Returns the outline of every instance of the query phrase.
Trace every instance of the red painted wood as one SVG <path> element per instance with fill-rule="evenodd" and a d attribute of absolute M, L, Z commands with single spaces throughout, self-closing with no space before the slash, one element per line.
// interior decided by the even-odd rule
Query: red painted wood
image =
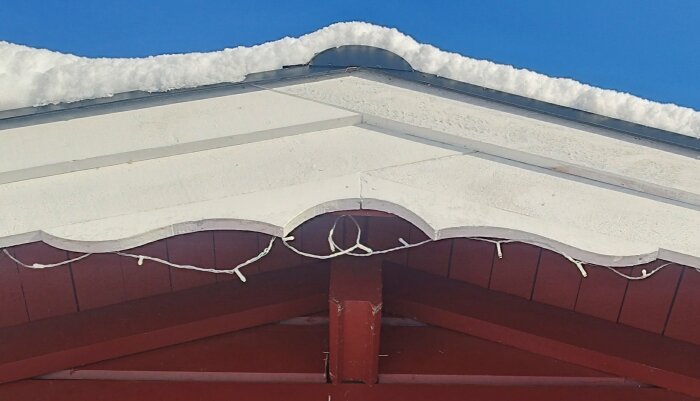
<path fill-rule="evenodd" d="M 697 272 L 687 267 L 683 267 L 683 271 L 682 278 L 664 334 L 671 337 L 697 344 L 700 344 L 700 273 Z"/>
<path fill-rule="evenodd" d="M 267 379 L 267 381 L 300 380 L 325 383 L 325 360 L 327 356 L 324 352 L 328 350 L 328 329 L 326 325 L 289 325 L 271 324 L 216 336 L 88 365 L 69 371 L 70 377 L 119 377 L 121 372 L 130 373 L 132 378 L 163 378 L 178 380 L 189 377 L 198 380 L 208 380 Z M 216 374 L 207 376 L 206 373 L 235 373 L 231 375 Z"/>
<path fill-rule="evenodd" d="M 501 245 L 502 249 L 503 257 L 499 259 L 497 255 L 494 258 L 493 267 L 491 275 L 490 288 L 494 290 L 518 296 L 530 300 L 540 255 L 540 248 L 532 245 L 521 243 L 507 243 Z"/>
<path fill-rule="evenodd" d="M 0 383 L 22 379 L 117 357 L 141 352 L 325 310 L 327 306 L 328 268 L 325 263 L 262 275 L 260 279 L 244 284 L 237 281 L 229 281 L 184 291 L 157 296 L 12 327 L 0 329 Z"/>
<path fill-rule="evenodd" d="M 614 322 L 618 320 L 624 297 L 627 287 L 628 281 L 612 272 L 604 267 L 592 265 L 585 265 L 588 277 L 582 280 L 579 290 L 578 297 L 576 302 L 575 311 Z M 630 273 L 630 269 L 620 269 L 621 272 Z"/>
<path fill-rule="evenodd" d="M 538 302 L 569 309 L 574 309 L 582 277 L 581 273 L 575 265 L 561 255 L 551 251 L 542 249 L 541 253 L 532 300 Z"/>
<path fill-rule="evenodd" d="M 22 267 L 19 271 L 19 275 L 22 282 L 29 317 L 32 321 L 55 316 L 63 315 L 77 311 L 77 307 L 70 269 L 68 265 L 47 269 L 37 270 Z M 25 264 L 42 263 L 46 264 L 61 262 L 68 259 L 67 251 L 59 250 L 41 242 L 37 242 L 13 247 L 12 251 L 16 257 Z"/>
<path fill-rule="evenodd" d="M 23 323 L 28 321 L 28 315 L 18 271 L 16 264 L 0 251 L 0 327 L 5 327 Z"/>
<path fill-rule="evenodd" d="M 167 238 L 167 242 L 169 261 L 179 264 L 185 264 L 208 268 L 215 268 L 214 245 L 213 232 L 199 232 Z M 215 274 L 203 272 L 171 268 L 170 271 L 172 290 L 175 291 L 214 283 L 217 279 Z"/>
<path fill-rule="evenodd" d="M 332 261 L 329 294 L 329 375 L 332 383 L 355 382 L 372 384 L 377 382 L 378 366 L 378 355 L 380 343 L 381 315 L 382 301 L 381 258 L 362 258 L 342 257 Z"/>
<path fill-rule="evenodd" d="M 409 249 L 406 265 L 413 268 L 445 277 L 448 275 L 452 245 L 452 240 L 440 240 Z M 410 238 L 410 243 L 416 243 L 428 239 L 427 235 L 415 227 L 411 227 Z"/>
<path fill-rule="evenodd" d="M 347 249 L 347 248 L 355 245 L 358 232 L 356 225 L 351 220 L 346 218 L 343 224 L 343 236 L 342 241 L 338 242 L 343 248 Z M 368 232 L 368 221 L 371 217 L 359 216 L 354 216 L 355 220 L 360 227 L 361 231 L 360 236 L 361 243 L 366 245 Z M 376 217 L 375 218 L 385 219 L 388 217 Z"/>
<path fill-rule="evenodd" d="M 618 322 L 631 326 L 656 333 L 662 333 L 664 329 L 681 273 L 681 267 L 677 265 L 672 265 L 659 272 L 650 278 L 645 280 L 631 281 L 628 285 Z M 650 270 L 657 266 L 667 262 L 661 261 L 656 261 L 645 265 L 634 267 L 632 275 L 640 275 L 642 267 Z"/>
<path fill-rule="evenodd" d="M 121 263 L 124 280 L 125 295 L 127 300 L 137 299 L 159 294 L 167 293 L 171 291 L 170 275 L 170 268 L 160 263 L 144 260 L 141 266 L 138 265 L 137 260 L 132 258 L 122 257 Z M 165 240 L 160 240 L 143 246 L 125 251 L 129 253 L 160 258 L 164 260 L 168 260 L 167 244 Z"/>
<path fill-rule="evenodd" d="M 488 289 L 495 253 L 495 246 L 490 243 L 467 239 L 454 239 L 451 261 L 450 272 L 450 278 L 474 284 Z"/>
<path fill-rule="evenodd" d="M 494 342 L 437 327 L 396 326 L 384 325 L 382 329 L 382 344 L 380 353 L 387 356 L 380 358 L 380 382 L 384 382 L 381 377 L 403 375 L 405 380 L 411 380 L 410 375 L 422 375 L 425 381 L 432 376 L 435 381 L 444 380 L 460 380 L 458 376 L 471 376 L 471 380 L 478 380 L 478 376 L 486 377 L 503 376 L 536 377 L 603 378 L 610 379 L 611 376 L 597 371 L 521 350 Z M 607 382 L 611 384 L 624 384 L 622 380 Z"/>
<path fill-rule="evenodd" d="M 74 286 L 80 310 L 86 310 L 122 302 L 126 300 L 123 276 L 121 266 L 121 256 L 114 254 L 94 254 L 79 261 L 71 263 Z M 69 253 L 69 258 L 74 258 L 82 255 L 77 253 Z"/>
<path fill-rule="evenodd" d="M 651 333 L 579 314 L 566 310 L 483 289 L 473 285 L 413 271 L 402 266 L 384 265 L 384 307 L 387 312 L 416 319 L 431 324 L 560 360 L 695 396 L 700 397 L 700 347 Z"/>
<path fill-rule="evenodd" d="M 381 250 L 393 248 L 402 245 L 397 239 L 402 238 L 406 241 L 410 241 L 411 224 L 402 219 L 396 217 L 394 218 L 372 218 L 368 219 L 367 236 L 367 244 L 371 249 Z M 394 262 L 400 264 L 405 265 L 407 260 L 408 251 L 402 250 L 382 255 L 383 260 Z"/>
<path fill-rule="evenodd" d="M 559 401 L 563 400 L 570 401 L 692 401 L 694 398 L 656 388 L 555 386 L 507 386 L 447 384 L 443 385 L 425 384 L 382 384 L 378 385 L 297 383 L 247 383 L 183 381 L 179 382 L 149 381 L 60 380 L 27 380 L 0 386 L 0 398 L 4 400 L 61 401 L 148 401 L 166 399 L 170 401 L 228 401 L 235 400 L 258 401 L 307 401 L 311 400 L 330 401 L 421 401 L 429 400 L 452 401 Z"/>
<path fill-rule="evenodd" d="M 263 258 L 256 263 L 259 272 L 267 272 L 295 267 L 303 264 L 316 262 L 316 260 L 304 258 L 290 250 L 278 239 L 269 253 Z M 268 246 L 271 238 L 269 235 L 259 234 L 258 237 L 258 248 L 263 249 Z M 292 242 L 295 246 L 299 246 L 301 242 L 298 239 Z M 294 235 L 298 237 L 299 233 L 295 232 Z"/>
<path fill-rule="evenodd" d="M 265 247 L 258 244 L 258 233 L 247 231 L 214 231 L 215 264 L 217 269 L 232 269 L 237 265 L 258 255 Z M 246 276 L 255 274 L 259 272 L 259 265 L 255 263 L 239 270 Z M 221 274 L 216 276 L 218 281 L 235 280 L 240 279 L 235 275 Z M 276 245 L 281 246 L 281 244 Z"/>
<path fill-rule="evenodd" d="M 302 224 L 297 231 L 300 233 L 300 237 L 296 238 L 295 242 L 296 246 L 306 252 L 321 255 L 327 255 L 331 253 L 328 241 L 328 235 L 334 223 L 339 216 L 325 214 L 316 217 Z M 335 238 L 342 243 L 344 232 L 343 219 L 339 223 L 335 233 Z"/>

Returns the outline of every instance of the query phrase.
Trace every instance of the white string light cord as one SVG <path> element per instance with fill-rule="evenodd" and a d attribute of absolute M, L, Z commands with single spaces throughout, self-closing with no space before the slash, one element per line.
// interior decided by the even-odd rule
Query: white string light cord
<path fill-rule="evenodd" d="M 379 254 L 384 254 L 404 249 L 416 247 L 434 241 L 430 239 L 411 244 L 406 242 L 403 238 L 398 238 L 400 246 L 395 247 L 382 250 L 374 250 L 361 243 L 361 239 L 362 231 L 360 225 L 354 217 L 350 215 L 341 215 L 335 221 L 329 232 L 327 239 L 331 253 L 327 255 L 319 255 L 305 252 L 298 249 L 289 243 L 295 239 L 293 236 L 282 238 L 283 244 L 288 248 L 299 255 L 311 258 L 325 260 L 330 259 L 344 255 L 359 257 L 366 257 Z M 342 249 L 334 240 L 334 234 L 338 224 L 343 218 L 349 218 L 354 224 L 357 230 L 355 244 L 346 249 Z M 362 253 L 354 252 L 361 249 Z"/>
<path fill-rule="evenodd" d="M 81 260 L 86 258 L 93 254 L 88 253 L 81 255 L 75 258 L 60 262 L 56 263 L 48 264 L 35 263 L 30 265 L 22 262 L 9 253 L 7 249 L 3 249 L 4 254 L 10 258 L 14 262 L 23 267 L 33 269 L 43 269 L 48 268 L 57 267 Z"/>
<path fill-rule="evenodd" d="M 399 246 L 381 250 L 374 250 L 361 243 L 362 230 L 356 219 L 350 215 L 341 215 L 334 222 L 329 232 L 327 239 L 331 254 L 325 255 L 318 255 L 302 251 L 289 243 L 296 239 L 292 236 L 281 238 L 285 247 L 302 256 L 322 260 L 326 260 L 345 255 L 357 257 L 367 257 L 420 246 L 433 241 L 429 239 L 415 243 L 408 243 L 402 237 L 398 238 Z M 273 247 L 277 237 L 271 237 L 269 245 L 257 255 L 230 269 L 215 269 L 183 264 L 177 264 L 160 258 L 124 252 L 113 252 L 118 255 L 135 259 L 138 265 L 142 267 L 144 259 L 174 268 L 218 274 L 235 274 L 243 282 L 247 281 L 241 269 L 265 257 Z M 339 222 L 346 218 L 351 219 L 357 230 L 354 244 L 345 250 L 335 242 L 334 235 Z M 71 259 L 57 263 L 47 264 L 35 263 L 30 265 L 22 262 L 9 253 L 7 249 L 3 249 L 4 253 L 17 264 L 24 267 L 34 269 L 42 269 L 56 267 L 79 261 L 90 256 L 90 252 Z M 640 276 L 633 276 L 622 272 L 615 268 L 606 266 L 607 269 L 628 280 L 642 280 L 650 277 L 674 263 L 666 263 L 649 271 L 642 269 Z M 497 256 L 499 260 L 503 258 L 502 244 L 521 242 L 516 240 L 500 240 L 477 237 L 473 237 L 469 239 L 492 243 L 496 246 Z M 555 251 L 574 264 L 584 278 L 588 276 L 583 263 L 563 253 Z M 692 268 L 699 273 L 700 268 Z"/>
<path fill-rule="evenodd" d="M 122 252 L 114 252 L 119 255 L 136 259 L 139 266 L 143 265 L 143 261 L 146 260 L 157 262 L 174 268 L 219 274 L 235 274 L 243 282 L 247 282 L 246 278 L 240 270 L 244 267 L 256 262 L 268 254 L 272 248 L 277 237 L 271 237 L 270 241 L 267 247 L 256 256 L 230 269 L 221 269 L 203 268 L 198 266 L 177 264 L 158 258 L 143 255 L 139 255 Z"/>
<path fill-rule="evenodd" d="M 244 267 L 256 262 L 268 254 L 274 243 L 277 237 L 272 237 L 267 247 L 256 256 L 230 269 L 219 269 L 205 268 L 191 265 L 177 264 L 160 258 L 144 255 L 140 255 L 123 252 L 112 252 L 115 254 L 126 257 L 136 259 L 139 266 L 143 265 L 144 260 L 148 260 L 179 269 L 192 270 L 210 273 L 221 274 L 235 274 L 243 282 L 247 282 L 246 278 L 240 270 Z M 84 259 L 93 254 L 88 253 L 72 259 L 57 263 L 49 264 L 45 264 L 35 263 L 31 265 L 22 262 L 16 258 L 5 249 L 2 251 L 12 260 L 19 265 L 28 268 L 37 269 L 41 269 L 61 266 Z"/>

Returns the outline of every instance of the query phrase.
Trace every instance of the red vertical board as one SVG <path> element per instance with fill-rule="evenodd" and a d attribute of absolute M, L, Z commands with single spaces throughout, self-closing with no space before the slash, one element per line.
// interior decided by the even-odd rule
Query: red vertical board
<path fill-rule="evenodd" d="M 664 334 L 670 337 L 694 343 L 700 345 L 700 273 L 687 267 L 682 267 L 683 271 L 681 282 L 678 290 Z"/>
<path fill-rule="evenodd" d="M 327 255 L 331 253 L 328 238 L 329 233 L 334 223 L 339 216 L 327 214 L 318 216 L 302 224 L 297 231 L 300 232 L 300 238 L 295 239 L 294 244 L 302 250 L 308 253 L 319 255 Z M 334 239 L 339 244 L 343 244 L 344 232 L 344 223 L 341 219 L 334 233 Z"/>
<path fill-rule="evenodd" d="M 582 277 L 581 273 L 575 265 L 561 255 L 551 251 L 543 249 L 541 253 L 532 300 L 538 302 L 572 310 L 574 309 Z"/>
<path fill-rule="evenodd" d="M 115 254 L 105 253 L 107 254 L 94 254 L 84 259 L 71 263 L 74 285 L 79 308 L 81 310 L 88 310 L 103 306 L 119 303 L 125 300 L 124 282 L 120 262 L 120 256 Z M 69 253 L 69 258 L 75 258 L 81 255 L 77 253 Z"/>
<path fill-rule="evenodd" d="M 474 284 L 488 289 L 495 253 L 495 248 L 494 244 L 482 241 L 467 239 L 454 239 L 451 261 L 450 272 L 450 278 Z"/>
<path fill-rule="evenodd" d="M 15 263 L 7 257 L 4 253 L 0 252 L 0 327 L 6 327 L 27 322 L 29 318 L 27 312 L 19 275 L 18 269 Z"/>
<path fill-rule="evenodd" d="M 197 232 L 193 233 L 169 238 L 167 240 L 168 253 L 170 262 L 177 264 L 183 264 L 206 268 L 214 268 L 215 264 L 214 255 L 214 244 L 212 232 Z M 216 278 L 214 273 L 201 272 L 176 268 L 171 268 L 170 272 L 171 276 L 172 289 L 175 291 L 210 284 L 216 282 Z"/>
<path fill-rule="evenodd" d="M 588 276 L 582 280 L 575 307 L 575 311 L 614 322 L 617 322 L 628 283 L 628 281 L 602 266 L 590 265 L 585 266 Z M 631 269 L 616 269 L 621 272 L 630 273 Z"/>
<path fill-rule="evenodd" d="M 217 270 L 229 270 L 242 263 L 258 255 L 267 245 L 261 247 L 258 243 L 258 233 L 247 231 L 215 231 L 214 236 L 215 260 Z M 259 272 L 259 263 L 254 263 L 239 270 L 245 275 L 253 275 Z M 238 275 L 219 274 L 216 281 L 232 280 L 238 280 Z M 281 244 L 276 245 L 281 246 Z"/>
<path fill-rule="evenodd" d="M 336 242 L 345 249 L 355 245 L 358 233 L 358 229 L 355 223 L 350 218 L 346 218 L 343 224 L 343 240 Z M 367 244 L 368 224 L 368 217 L 364 216 L 354 216 L 355 221 L 360 228 L 360 242 L 365 245 Z M 388 217 L 379 217 L 383 219 Z"/>
<path fill-rule="evenodd" d="M 618 322 L 631 326 L 656 333 L 663 333 L 681 273 L 681 267 L 677 265 L 671 265 L 645 280 L 630 281 L 628 286 Z M 643 268 L 649 271 L 658 266 L 665 263 L 665 261 L 658 260 L 641 266 L 637 266 L 632 269 L 632 275 L 640 275 Z"/>
<path fill-rule="evenodd" d="M 452 244 L 452 239 L 446 239 L 427 243 L 423 245 L 409 249 L 406 265 L 413 268 L 445 277 L 448 276 Z M 411 227 L 410 238 L 410 243 L 417 243 L 428 239 L 427 235 L 415 227 Z"/>
<path fill-rule="evenodd" d="M 411 224 L 397 217 L 369 217 L 367 223 L 367 241 L 366 245 L 375 250 L 381 250 L 393 248 L 401 245 L 399 238 L 410 241 Z M 383 260 L 393 262 L 402 265 L 406 265 L 408 251 L 403 250 L 388 253 L 383 255 Z"/>
<path fill-rule="evenodd" d="M 23 289 L 30 321 L 76 312 L 77 308 L 70 269 L 68 265 L 38 270 L 19 267 L 19 274 Z M 13 248 L 14 255 L 25 264 L 42 263 L 46 264 L 62 262 L 68 259 L 67 252 L 40 242 L 21 245 Z"/>
<path fill-rule="evenodd" d="M 490 288 L 494 290 L 503 292 L 518 296 L 530 300 L 531 296 L 540 255 L 540 248 L 532 245 L 521 243 L 506 243 L 501 245 L 503 258 L 494 257 Z"/>
<path fill-rule="evenodd" d="M 138 260 L 127 257 L 122 257 L 121 263 L 124 280 L 125 296 L 127 300 L 137 299 L 159 294 L 167 293 L 171 291 L 170 275 L 170 267 L 153 261 L 143 260 L 142 265 L 138 265 Z M 168 256 L 166 240 L 159 240 L 124 252 L 133 254 L 149 256 L 166 260 L 168 260 Z"/>
<path fill-rule="evenodd" d="M 259 272 L 265 272 L 289 268 L 298 266 L 305 262 L 308 263 L 312 261 L 297 254 L 285 246 L 281 238 L 277 238 L 270 252 L 264 257 L 256 263 Z M 258 248 L 261 250 L 268 246 L 270 242 L 271 236 L 264 234 L 258 234 Z M 299 238 L 291 242 L 291 245 L 298 246 L 302 243 Z M 300 237 L 299 230 L 292 235 Z M 313 262 L 318 261 L 314 259 Z"/>

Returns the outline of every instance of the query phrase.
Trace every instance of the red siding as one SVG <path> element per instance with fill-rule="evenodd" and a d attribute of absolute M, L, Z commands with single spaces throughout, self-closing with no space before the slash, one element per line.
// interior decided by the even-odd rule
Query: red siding
<path fill-rule="evenodd" d="M 671 265 L 648 279 L 629 282 L 619 320 L 621 323 L 656 333 L 662 333 L 664 329 L 681 273 L 681 268 L 677 265 Z M 633 275 L 639 275 L 643 268 L 650 270 L 666 262 L 658 260 L 651 263 L 633 268 Z"/>
<path fill-rule="evenodd" d="M 494 244 L 482 241 L 463 239 L 455 239 L 453 244 L 450 271 L 450 278 L 471 283 L 488 289 L 495 253 L 495 248 Z"/>
<path fill-rule="evenodd" d="M 328 236 L 331 229 L 338 216 L 332 215 L 323 215 L 314 218 L 304 223 L 297 231 L 301 237 L 295 239 L 294 244 L 297 248 L 309 253 L 320 255 L 327 255 L 331 253 L 328 241 Z M 334 239 L 339 244 L 343 243 L 344 233 L 344 222 L 341 221 L 334 233 Z"/>
<path fill-rule="evenodd" d="M 125 295 L 127 300 L 137 299 L 159 294 L 171 292 L 170 273 L 170 268 L 159 263 L 146 260 L 143 261 L 143 265 L 139 266 L 136 259 L 124 257 L 122 257 L 121 263 L 124 280 Z M 164 260 L 168 259 L 166 240 L 161 240 L 139 247 L 126 251 L 133 254 L 144 255 L 159 258 Z"/>
<path fill-rule="evenodd" d="M 28 316 L 18 271 L 16 264 L 7 257 L 4 253 L 0 252 L 0 327 L 5 327 L 23 323 L 28 321 Z"/>
<path fill-rule="evenodd" d="M 700 274 L 677 265 L 671 266 L 648 280 L 630 282 L 599 266 L 587 266 L 588 278 L 582 279 L 575 266 L 558 254 L 530 245 L 518 243 L 502 244 L 503 258 L 497 259 L 494 244 L 467 239 L 441 241 L 382 256 L 386 260 L 484 287 L 616 322 L 679 339 L 700 344 L 700 282 Z M 42 270 L 19 268 L 0 253 L 0 327 L 69 313 L 210 283 L 237 277 L 177 270 L 147 260 L 139 267 L 136 260 L 112 255 L 95 255 L 67 266 Z M 269 242 L 269 235 L 238 231 L 220 231 L 187 234 L 155 242 L 130 251 L 180 263 L 207 267 L 230 268 L 258 254 Z M 427 238 L 422 232 L 400 218 L 355 216 L 363 227 L 363 243 L 377 250 L 399 246 L 398 237 L 414 243 Z M 337 215 L 324 215 L 304 224 L 294 233 L 297 237 L 294 244 L 304 250 L 328 255 L 327 234 Z M 314 260 L 295 255 L 278 240 L 269 255 L 243 270 L 246 275 L 307 264 Z M 12 248 L 12 252 L 25 263 L 55 263 L 75 256 L 39 242 Z M 338 228 L 336 238 L 339 244 L 352 245 L 356 231 L 353 224 L 346 220 Z M 639 274 L 642 268 L 650 270 L 664 262 L 657 261 L 646 266 L 624 269 L 628 273 Z"/>
<path fill-rule="evenodd" d="M 40 270 L 25 268 L 19 269 L 19 275 L 21 279 L 30 320 L 34 320 L 61 315 L 77 311 L 77 308 L 71 274 L 69 266 L 65 265 L 58 267 Z M 67 251 L 60 250 L 40 242 L 17 246 L 13 248 L 14 255 L 25 264 L 42 263 L 54 263 L 68 260 Z"/>
<path fill-rule="evenodd" d="M 406 241 L 410 241 L 411 224 L 399 218 L 370 218 L 367 224 L 367 244 L 371 249 L 382 250 L 400 246 L 401 244 L 398 239 L 402 238 Z M 383 255 L 383 260 L 392 262 L 406 266 L 408 251 L 402 250 Z"/>
<path fill-rule="evenodd" d="M 559 254 L 548 250 L 542 250 L 540 258 L 532 300 L 538 302 L 569 309 L 574 309 L 582 277 L 580 272 L 574 264 Z"/>
<path fill-rule="evenodd" d="M 452 248 L 452 240 L 439 240 L 441 241 L 431 242 L 408 250 L 407 266 L 441 276 L 447 277 L 449 269 L 451 248 Z M 426 240 L 428 236 L 416 227 L 412 227 L 410 233 L 410 243 L 415 243 Z"/>
<path fill-rule="evenodd" d="M 523 298 L 530 299 L 531 297 L 533 286 L 540 254 L 540 248 L 535 246 L 521 243 L 508 243 L 502 245 L 503 258 L 501 260 L 496 256 L 494 260 L 490 286 L 491 289 L 515 295 Z"/>
<path fill-rule="evenodd" d="M 215 260 L 217 269 L 228 270 L 233 268 L 237 265 L 244 262 L 249 259 L 254 257 L 262 251 L 267 244 L 263 246 L 259 246 L 258 241 L 258 233 L 247 231 L 216 231 L 214 235 Z M 245 267 L 240 270 L 244 275 L 253 275 L 259 272 L 259 265 L 256 263 Z M 231 280 L 238 280 L 237 275 L 220 274 L 216 276 L 218 281 Z"/>
<path fill-rule="evenodd" d="M 700 273 L 683 266 L 683 270 L 682 278 L 665 331 L 665 335 L 682 340 L 688 341 L 696 344 L 700 344 Z"/>
<path fill-rule="evenodd" d="M 265 272 L 298 266 L 305 262 L 309 262 L 307 258 L 303 258 L 299 255 L 290 250 L 278 239 L 268 255 L 263 258 L 257 263 L 260 272 Z M 258 237 L 258 246 L 260 250 L 269 245 L 270 237 L 269 235 L 260 234 Z M 292 243 L 297 246 L 301 243 L 296 240 Z"/>
<path fill-rule="evenodd" d="M 628 283 L 628 281 L 612 272 L 606 268 L 594 265 L 586 266 L 588 277 L 582 280 L 575 309 L 578 312 L 615 322 L 618 320 Z M 629 273 L 632 269 L 620 269 L 621 272 Z"/>
<path fill-rule="evenodd" d="M 80 310 L 86 310 L 122 302 L 126 300 L 123 277 L 120 262 L 120 256 L 113 254 L 94 254 L 86 258 L 71 264 L 75 290 Z M 80 256 L 80 254 L 70 253 L 68 257 L 73 258 Z"/>
<path fill-rule="evenodd" d="M 174 263 L 192 265 L 200 267 L 211 268 L 215 268 L 213 232 L 198 232 L 185 235 L 181 235 L 167 239 L 169 260 Z M 216 278 L 214 274 L 210 273 L 171 268 L 170 272 L 173 291 L 209 284 L 216 282 Z"/>
<path fill-rule="evenodd" d="M 356 238 L 358 233 L 357 228 L 353 222 L 349 218 L 344 221 L 343 240 L 337 243 L 346 248 L 355 245 Z M 361 230 L 361 238 L 362 244 L 367 244 L 368 222 L 367 223 L 368 218 L 361 216 L 355 216 L 354 218 L 359 225 Z"/>

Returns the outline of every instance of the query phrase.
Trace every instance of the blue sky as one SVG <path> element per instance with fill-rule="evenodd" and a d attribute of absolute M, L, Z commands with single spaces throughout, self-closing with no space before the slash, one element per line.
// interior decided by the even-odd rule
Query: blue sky
<path fill-rule="evenodd" d="M 288 36 L 299 36 L 334 22 L 358 20 L 394 27 L 422 42 L 472 57 L 523 67 L 553 76 L 568 77 L 596 86 L 624 91 L 660 102 L 670 102 L 700 110 L 700 0 L 581 1 L 553 0 L 505 1 L 461 1 L 429 2 L 364 0 L 312 2 L 274 1 L 143 1 L 123 0 L 65 1 L 3 0 L 0 12 L 0 40 L 92 57 L 138 57 L 158 54 L 216 50 L 239 45 L 252 45 Z"/>

